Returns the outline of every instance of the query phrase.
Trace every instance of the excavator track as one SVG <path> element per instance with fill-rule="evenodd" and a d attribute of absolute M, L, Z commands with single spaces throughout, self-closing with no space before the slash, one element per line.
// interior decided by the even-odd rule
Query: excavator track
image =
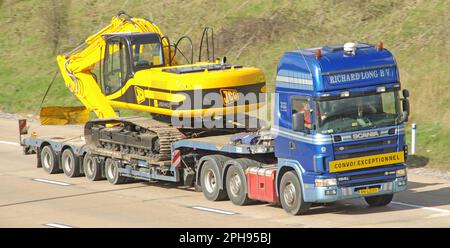
<path fill-rule="evenodd" d="M 104 119 L 89 121 L 85 126 L 85 133 L 87 144 L 98 148 L 111 150 L 116 153 L 123 153 L 123 155 L 127 155 L 131 153 L 136 155 L 136 157 L 145 157 L 153 161 L 163 161 L 170 160 L 171 156 L 171 144 L 176 141 L 186 138 L 186 136 L 177 128 L 163 122 L 148 118 L 138 117 L 125 117 L 121 118 Z"/>
<path fill-rule="evenodd" d="M 85 135 L 87 146 L 96 147 L 99 152 L 107 154 L 112 154 L 116 157 L 124 157 L 140 159 L 144 158 L 152 162 L 165 161 L 170 161 L 171 157 L 171 144 L 179 140 L 190 138 L 219 135 L 235 133 L 246 131 L 251 131 L 251 129 L 243 128 L 216 128 L 212 129 L 208 128 L 200 128 L 178 127 L 170 125 L 166 120 L 161 120 L 142 117 L 123 117 L 119 118 L 103 119 L 94 120 L 87 122 L 85 126 Z"/>
<path fill-rule="evenodd" d="M 168 124 L 152 120 L 147 126 L 143 126 L 148 130 L 156 133 L 159 139 L 159 152 L 158 161 L 170 160 L 171 156 L 171 144 L 176 141 L 183 139 L 185 136 L 178 128 L 168 125 Z"/>

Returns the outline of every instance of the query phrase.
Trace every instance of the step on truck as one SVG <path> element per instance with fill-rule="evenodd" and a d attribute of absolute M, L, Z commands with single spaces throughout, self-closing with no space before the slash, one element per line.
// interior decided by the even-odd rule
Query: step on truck
<path fill-rule="evenodd" d="M 371 206 L 383 206 L 390 203 L 395 193 L 405 190 L 407 186 L 406 161 L 408 150 L 405 140 L 405 123 L 408 119 L 409 111 L 408 90 L 401 90 L 398 68 L 393 56 L 379 41 L 376 45 L 348 43 L 341 45 L 319 47 L 286 52 L 279 61 L 277 70 L 272 127 L 238 133 L 214 132 L 210 130 L 205 136 L 184 136 L 184 132 L 168 127 L 159 130 L 157 137 L 147 130 L 158 124 L 148 123 L 148 119 L 133 117 L 94 120 L 86 123 L 83 135 L 76 137 L 41 137 L 35 133 L 27 135 L 26 119 L 18 122 L 24 154 L 37 154 L 37 165 L 49 173 L 63 172 L 70 177 L 84 175 L 91 181 L 106 179 L 115 185 L 132 180 L 167 181 L 191 186 L 202 192 L 208 200 L 215 201 L 228 199 L 237 205 L 245 205 L 255 201 L 262 201 L 280 205 L 287 212 L 294 215 L 307 213 L 312 203 L 325 203 L 354 198 L 363 198 Z M 151 151 L 158 150 L 160 154 Z"/>

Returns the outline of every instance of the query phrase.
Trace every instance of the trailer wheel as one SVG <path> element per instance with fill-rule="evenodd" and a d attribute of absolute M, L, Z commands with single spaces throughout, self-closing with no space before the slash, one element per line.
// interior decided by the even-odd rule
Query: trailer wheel
<path fill-rule="evenodd" d="M 50 145 L 45 145 L 42 149 L 40 153 L 40 157 L 43 169 L 49 174 L 54 174 L 60 172 L 58 160 L 56 155 L 54 151 L 51 147 Z"/>
<path fill-rule="evenodd" d="M 38 168 L 42 168 L 41 152 L 41 150 L 38 146 L 36 154 L 37 160 L 36 167 Z"/>
<path fill-rule="evenodd" d="M 69 148 L 64 150 L 61 156 L 61 158 L 62 168 L 65 175 L 69 177 L 76 177 L 80 176 L 80 168 L 79 157 L 75 156 L 75 155 L 72 150 L 72 149 Z"/>
<path fill-rule="evenodd" d="M 87 153 L 84 157 L 83 164 L 83 168 L 86 179 L 87 178 L 92 181 L 97 181 L 101 179 L 102 179 L 101 166 L 101 164 L 97 161 L 96 157 L 89 153 Z"/>
<path fill-rule="evenodd" d="M 204 195 L 208 200 L 215 201 L 225 200 L 227 198 L 227 194 L 226 190 L 220 188 L 219 168 L 210 160 L 207 160 L 204 164 L 202 168 L 200 177 L 202 189 Z"/>
<path fill-rule="evenodd" d="M 229 166 L 226 177 L 226 186 L 229 198 L 236 205 L 246 205 L 252 202 L 252 200 L 248 198 L 247 190 L 246 177 L 244 172 L 238 161 L 236 160 L 237 166 L 236 164 Z"/>
<path fill-rule="evenodd" d="M 120 175 L 118 170 L 119 166 L 119 165 L 118 161 L 110 158 L 107 158 L 105 164 L 105 174 L 107 179 L 110 183 L 115 185 L 118 184 L 124 184 L 127 178 L 123 176 Z"/>
<path fill-rule="evenodd" d="M 367 203 L 372 207 L 379 207 L 388 205 L 392 200 L 393 198 L 393 194 L 384 194 L 386 195 L 369 196 L 364 198 Z"/>
<path fill-rule="evenodd" d="M 283 209 L 288 213 L 294 215 L 304 214 L 308 211 L 311 204 L 304 201 L 301 189 L 301 183 L 295 172 L 289 171 L 282 175 L 280 186 L 280 202 Z"/>

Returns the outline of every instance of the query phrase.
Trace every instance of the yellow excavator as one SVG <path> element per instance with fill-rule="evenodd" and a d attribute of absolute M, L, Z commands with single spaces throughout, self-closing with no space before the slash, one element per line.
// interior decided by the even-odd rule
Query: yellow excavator
<path fill-rule="evenodd" d="M 199 62 L 194 62 L 192 41 L 186 35 L 171 45 L 168 37 L 164 35 L 156 25 L 147 19 L 134 18 L 123 12 L 119 12 L 112 20 L 110 24 L 88 38 L 71 52 L 57 57 L 58 65 L 66 86 L 81 102 L 86 107 L 46 107 L 41 110 L 41 124 L 65 124 L 73 122 L 88 122 L 89 113 L 93 111 L 99 119 L 118 118 L 117 109 L 128 109 L 147 112 L 154 116 L 191 118 L 218 117 L 239 112 L 243 113 L 257 109 L 264 104 L 264 98 L 259 97 L 266 91 L 264 74 L 261 69 L 227 64 L 225 58 L 221 60 L 214 58 L 214 46 L 210 44 L 210 36 L 215 41 L 208 28 L 204 30 L 199 53 Z M 190 58 L 178 48 L 181 41 L 190 42 L 191 54 Z M 206 45 L 207 60 L 201 62 L 203 45 Z M 256 98 L 245 98 L 250 94 L 255 94 Z M 179 61 L 178 56 L 187 62 L 183 64 Z"/>

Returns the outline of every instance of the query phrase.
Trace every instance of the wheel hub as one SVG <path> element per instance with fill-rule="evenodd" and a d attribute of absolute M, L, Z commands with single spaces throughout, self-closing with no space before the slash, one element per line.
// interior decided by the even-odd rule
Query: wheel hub
<path fill-rule="evenodd" d="M 294 203 L 296 196 L 296 190 L 293 184 L 292 183 L 288 183 L 285 188 L 283 194 L 284 199 L 286 203 L 290 206 L 292 206 Z"/>
<path fill-rule="evenodd" d="M 211 193 L 213 192 L 216 186 L 216 178 L 214 173 L 212 172 L 214 171 L 209 170 L 207 173 L 205 183 L 205 187 L 208 192 Z"/>
<path fill-rule="evenodd" d="M 73 166 L 71 157 L 67 156 L 64 160 L 64 163 L 63 164 L 66 170 L 67 171 L 71 171 Z"/>
<path fill-rule="evenodd" d="M 115 177 L 116 171 L 116 167 L 115 169 L 114 163 L 112 163 L 109 165 L 108 172 L 109 178 L 113 179 Z"/>
<path fill-rule="evenodd" d="M 87 171 L 91 176 L 93 173 L 94 169 L 93 162 L 89 160 L 87 164 Z"/>
<path fill-rule="evenodd" d="M 233 196 L 237 197 L 239 195 L 242 183 L 241 184 L 241 180 L 238 174 L 234 174 L 230 180 L 230 189 Z"/>
<path fill-rule="evenodd" d="M 48 169 L 49 167 L 50 169 L 51 162 L 51 158 L 49 153 L 45 153 L 44 156 L 44 162 L 43 160 L 44 164 L 43 162 L 44 167 Z"/>

